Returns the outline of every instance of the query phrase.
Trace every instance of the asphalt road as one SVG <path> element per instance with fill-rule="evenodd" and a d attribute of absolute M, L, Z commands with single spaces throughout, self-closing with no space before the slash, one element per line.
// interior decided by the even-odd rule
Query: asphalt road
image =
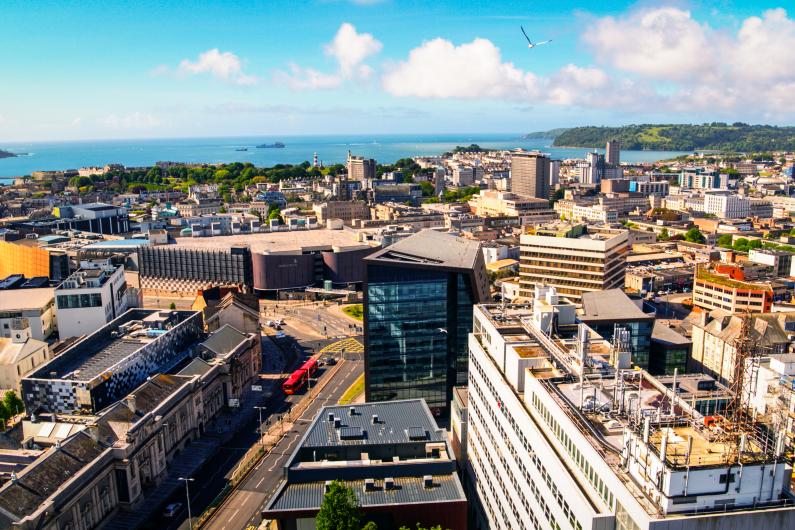
<path fill-rule="evenodd" d="M 260 512 L 283 478 L 282 466 L 295 448 L 297 441 L 303 436 L 311 421 L 324 405 L 336 404 L 342 395 L 361 373 L 363 366 L 362 362 L 346 360 L 326 385 L 313 399 L 311 404 L 299 418 L 295 419 L 291 429 L 261 461 L 231 495 L 205 527 L 210 530 L 242 530 L 248 525 L 257 525 L 261 522 Z M 287 398 L 299 398 L 303 396 L 290 396 Z"/>

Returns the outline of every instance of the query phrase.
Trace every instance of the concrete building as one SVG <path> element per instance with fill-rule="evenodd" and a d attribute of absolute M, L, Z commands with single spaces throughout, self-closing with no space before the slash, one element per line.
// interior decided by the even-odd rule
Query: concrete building
<path fill-rule="evenodd" d="M 692 353 L 688 363 L 688 370 L 709 374 L 722 383 L 730 384 L 734 381 L 735 349 L 735 339 L 740 334 L 743 317 L 720 309 L 700 312 L 692 327 Z M 752 315 L 751 336 L 755 345 L 762 350 L 764 356 L 774 358 L 791 352 L 792 337 L 795 331 L 795 313 L 766 313 Z"/>
<path fill-rule="evenodd" d="M 57 328 L 54 291 L 51 287 L 17 290 L 0 290 L 0 336 L 7 338 L 12 336 L 11 330 L 16 320 L 23 318 L 27 321 L 31 336 L 34 340 L 46 341 Z"/>
<path fill-rule="evenodd" d="M 549 193 L 550 171 L 549 159 L 541 153 L 523 152 L 513 152 L 511 155 L 511 191 L 516 194 L 525 197 L 529 197 L 541 199 L 549 199 Z"/>
<path fill-rule="evenodd" d="M 706 418 L 692 403 L 643 370 L 616 369 L 625 356 L 584 325 L 576 326 L 572 320 L 549 327 L 555 313 L 551 307 L 480 306 L 475 307 L 474 329 L 470 337 L 470 374 L 467 410 L 467 462 L 465 486 L 474 505 L 477 528 L 665 530 L 732 529 L 769 526 L 781 528 L 795 526 L 795 509 L 789 489 L 791 469 L 779 436 L 773 444 L 762 435 L 731 432 L 731 424 L 714 421 L 710 430 L 700 429 Z M 742 479 L 733 448 L 742 443 Z M 712 439 L 712 429 L 730 442 L 720 443 Z"/>
<path fill-rule="evenodd" d="M 454 186 L 463 187 L 472 186 L 476 180 L 476 168 L 469 166 L 459 164 L 454 166 L 453 165 L 451 181 Z"/>
<path fill-rule="evenodd" d="M 537 230 L 535 234 L 523 234 L 520 239 L 520 277 L 522 296 L 529 297 L 536 285 L 553 285 L 561 295 L 578 301 L 585 292 L 623 287 L 624 275 L 629 247 L 628 231 L 622 230 L 614 234 L 588 234 L 584 225 L 573 225 L 561 223 Z"/>
<path fill-rule="evenodd" d="M 728 191 L 712 191 L 704 194 L 703 205 L 703 209 L 704 213 L 711 214 L 723 219 L 741 219 L 751 216 L 751 201 L 747 198 L 738 195 Z"/>
<path fill-rule="evenodd" d="M 112 265 L 110 258 L 109 260 L 82 261 L 80 269 L 74 273 L 55 289 L 59 336 L 63 338 L 90 334 L 125 312 L 131 306 L 123 267 Z"/>
<path fill-rule="evenodd" d="M 203 331 L 200 311 L 167 311 L 132 309 L 73 344 L 57 356 L 22 379 L 22 398 L 28 411 L 44 411 L 58 413 L 86 410 L 96 412 L 119 400 L 153 373 L 165 371 L 190 355 L 190 348 L 202 337 Z"/>
<path fill-rule="evenodd" d="M 698 190 L 719 189 L 728 189 L 728 175 L 720 173 L 716 171 L 707 169 L 703 167 L 686 167 L 679 173 L 679 186 L 681 190 L 698 189 Z"/>
<path fill-rule="evenodd" d="M 669 193 L 670 185 L 668 181 L 629 181 L 628 191 L 630 192 L 642 194 L 648 196 L 666 197 Z"/>
<path fill-rule="evenodd" d="M 586 165 L 581 182 L 585 184 L 590 184 L 599 185 L 601 181 L 605 178 L 605 156 L 595 152 L 586 153 Z"/>
<path fill-rule="evenodd" d="M 620 163 L 620 154 L 621 144 L 618 140 L 612 139 L 614 140 L 609 140 L 606 144 L 605 162 L 612 166 L 618 166 Z"/>
<path fill-rule="evenodd" d="M 275 519 L 280 530 L 313 528 L 324 493 L 331 481 L 338 480 L 353 491 L 361 509 L 363 522 L 375 522 L 379 528 L 390 528 L 439 525 L 443 528 L 464 529 L 467 524 L 467 500 L 456 471 L 455 459 L 445 430 L 438 428 L 427 405 L 420 399 L 375 403 L 366 403 L 353 406 L 327 406 L 322 408 L 284 465 L 283 472 L 284 480 L 262 510 L 263 519 Z"/>
<path fill-rule="evenodd" d="M 21 378 L 49 360 L 51 356 L 49 348 L 46 342 L 31 338 L 28 323 L 24 318 L 19 318 L 12 326 L 10 338 L 0 338 L 0 389 L 6 390 L 10 389 L 19 392 Z"/>
<path fill-rule="evenodd" d="M 788 251 L 772 249 L 759 248 L 759 249 L 749 249 L 748 257 L 751 262 L 766 265 L 772 267 L 774 276 L 779 277 L 791 276 L 793 261 L 793 253 Z"/>
<path fill-rule="evenodd" d="M 745 281 L 745 274 L 741 268 L 733 265 L 717 264 L 712 267 L 698 265 L 695 270 L 693 289 L 693 304 L 698 307 L 709 310 L 716 309 L 723 309 L 732 313 L 747 311 L 754 313 L 765 313 L 771 310 L 773 299 L 773 289 L 769 283 L 761 282 Z"/>
<path fill-rule="evenodd" d="M 362 182 L 366 180 L 371 180 L 376 178 L 376 161 L 373 159 L 367 159 L 361 156 L 352 156 L 349 151 L 347 163 L 348 179 L 350 180 Z"/>
<path fill-rule="evenodd" d="M 370 219 L 370 208 L 364 201 L 329 201 L 321 203 L 315 203 L 312 207 L 317 217 L 318 223 L 325 226 L 330 219 L 339 219 L 345 224 L 349 225 L 356 219 Z"/>
<path fill-rule="evenodd" d="M 486 190 L 481 190 L 479 195 L 469 204 L 474 204 L 475 213 L 482 217 L 495 217 L 502 216 L 521 217 L 528 224 L 533 221 L 553 220 L 555 216 L 554 211 L 549 208 L 549 201 L 545 198 L 539 198 L 520 196 L 515 193 Z"/>
<path fill-rule="evenodd" d="M 488 280 L 479 243 L 432 230 L 423 230 L 365 258 L 364 311 L 365 375 L 365 394 L 367 402 L 423 397 L 435 415 L 447 416 L 454 386 L 465 384 L 467 379 L 466 335 L 471 331 L 472 305 L 488 299 Z"/>

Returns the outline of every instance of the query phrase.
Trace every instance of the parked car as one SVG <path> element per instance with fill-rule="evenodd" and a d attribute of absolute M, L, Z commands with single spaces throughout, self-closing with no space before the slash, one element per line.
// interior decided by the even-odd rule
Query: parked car
<path fill-rule="evenodd" d="M 172 518 L 176 516 L 182 508 L 183 504 L 178 502 L 176 503 L 172 503 L 167 505 L 162 515 L 167 518 Z"/>
<path fill-rule="evenodd" d="M 329 356 L 327 356 L 322 358 L 322 362 L 327 365 L 332 366 L 337 364 L 337 360 L 333 357 Z"/>

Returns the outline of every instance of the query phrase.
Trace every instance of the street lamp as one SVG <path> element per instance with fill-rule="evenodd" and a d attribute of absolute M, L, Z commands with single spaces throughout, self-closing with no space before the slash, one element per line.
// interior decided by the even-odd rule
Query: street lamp
<path fill-rule="evenodd" d="M 262 427 L 262 411 L 263 409 L 267 410 L 267 407 L 259 406 L 254 406 L 254 408 L 258 410 L 259 417 L 258 428 L 259 432 L 260 444 L 264 446 Z"/>
<path fill-rule="evenodd" d="M 189 487 L 188 483 L 194 481 L 194 478 L 184 477 L 179 477 L 178 480 L 184 481 L 185 485 L 187 502 L 187 506 L 189 526 L 189 530 L 192 530 L 192 519 L 190 502 Z"/>

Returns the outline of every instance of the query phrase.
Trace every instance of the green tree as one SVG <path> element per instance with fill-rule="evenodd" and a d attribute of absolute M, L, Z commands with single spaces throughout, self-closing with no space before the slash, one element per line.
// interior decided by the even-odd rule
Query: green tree
<path fill-rule="evenodd" d="M 424 527 L 419 524 L 418 522 L 415 529 L 411 529 L 407 527 L 403 526 L 401 526 L 399 530 L 442 530 L 442 529 L 441 525 L 437 525 L 432 527 Z"/>
<path fill-rule="evenodd" d="M 658 236 L 658 239 L 662 241 L 666 241 L 671 238 L 668 230 L 665 226 L 663 228 Z"/>
<path fill-rule="evenodd" d="M 4 395 L 2 403 L 6 407 L 7 411 L 13 415 L 19 414 L 24 412 L 24 403 L 17 395 L 13 390 L 8 390 Z"/>
<path fill-rule="evenodd" d="M 698 227 L 692 227 L 685 233 L 684 237 L 686 241 L 694 243 L 706 243 L 706 238 L 700 231 Z"/>
<path fill-rule="evenodd" d="M 377 524 L 372 521 L 368 521 L 362 528 L 362 530 L 378 530 Z"/>
<path fill-rule="evenodd" d="M 420 184 L 423 196 L 428 197 L 433 196 L 435 192 L 435 188 L 434 187 L 431 183 L 426 181 L 421 181 Z"/>
<path fill-rule="evenodd" d="M 7 422 L 12 416 L 10 412 L 6 406 L 4 402 L 0 401 L 0 421 L 2 424 L 2 430 L 5 431 Z"/>
<path fill-rule="evenodd" d="M 717 238 L 717 245 L 723 248 L 732 248 L 732 242 L 733 238 L 731 234 L 724 234 Z"/>
<path fill-rule="evenodd" d="M 171 310 L 175 310 L 176 309 L 176 305 L 175 302 L 171 302 L 169 306 L 170 311 Z"/>
<path fill-rule="evenodd" d="M 358 501 L 352 489 L 345 487 L 340 481 L 333 481 L 324 495 L 316 520 L 316 530 L 361 530 L 361 517 Z"/>

